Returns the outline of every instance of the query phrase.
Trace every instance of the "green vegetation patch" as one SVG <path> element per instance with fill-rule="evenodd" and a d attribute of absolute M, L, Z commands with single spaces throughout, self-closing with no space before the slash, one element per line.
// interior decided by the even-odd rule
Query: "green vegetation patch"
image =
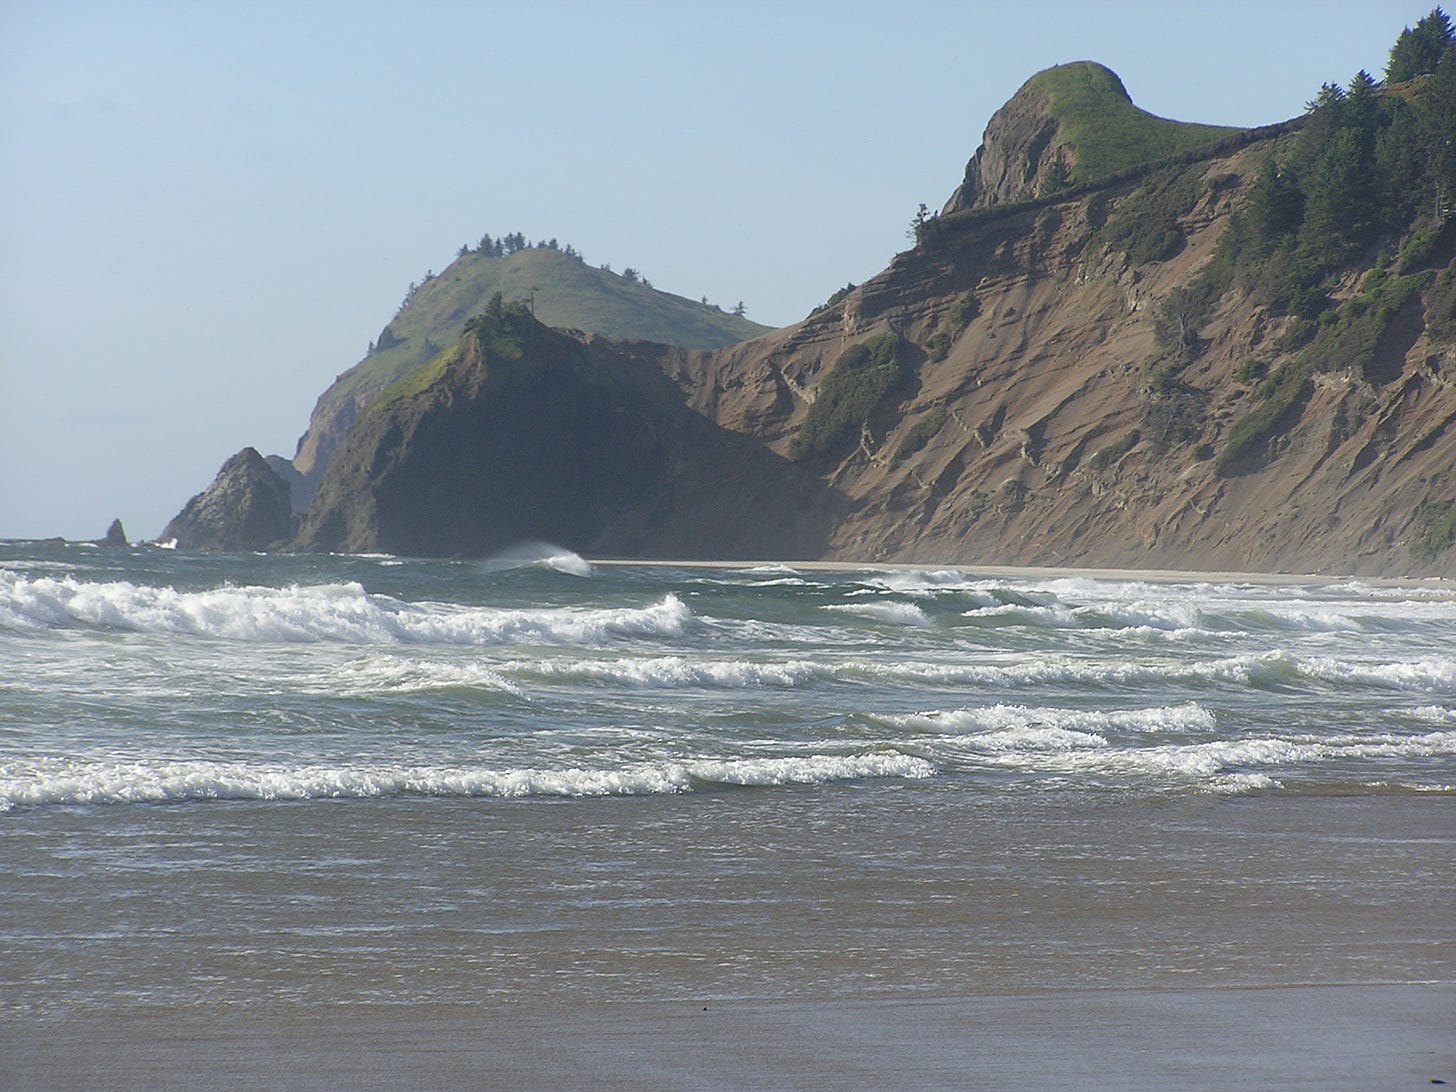
<path fill-rule="evenodd" d="M 1117 75 L 1102 65 L 1086 61 L 1049 68 L 1033 77 L 1030 85 L 1044 94 L 1048 112 L 1058 123 L 1056 142 L 1075 146 L 1077 159 L 1068 181 L 1073 184 L 1094 180 L 1116 172 L 1209 144 L 1240 131 L 1234 127 L 1185 123 L 1158 117 L 1134 105 Z"/>
<path fill-rule="evenodd" d="M 1135 191 L 1118 204 L 1102 229 L 1102 239 L 1115 248 L 1124 251 L 1131 261 L 1139 264 L 1170 259 L 1180 253 L 1187 241 L 1179 220 L 1191 211 L 1200 194 L 1201 185 L 1196 172 L 1185 167 L 1172 167 L 1154 173 Z"/>
<path fill-rule="evenodd" d="M 823 303 L 816 307 L 810 312 L 811 316 L 816 315 L 833 307 L 848 297 L 857 287 L 852 281 L 842 288 L 837 290 Z"/>
<path fill-rule="evenodd" d="M 1253 457 L 1281 427 L 1286 416 L 1305 401 L 1312 390 L 1309 365 L 1302 359 L 1284 365 L 1254 392 L 1258 403 L 1232 427 L 1215 464 L 1218 474 L 1232 476 L 1248 458 Z"/>
<path fill-rule="evenodd" d="M 947 357 L 952 346 L 970 323 L 980 312 L 979 300 L 971 293 L 965 293 L 949 310 L 940 326 L 926 341 L 926 351 L 930 359 L 935 362 L 943 361 Z"/>
<path fill-rule="evenodd" d="M 947 410 L 943 407 L 938 407 L 914 424 L 907 432 L 894 453 L 894 460 L 898 462 L 919 451 L 942 430 L 948 418 Z"/>
<path fill-rule="evenodd" d="M 1445 502 L 1427 501 L 1416 510 L 1416 533 L 1410 548 L 1412 556 L 1419 561 L 1429 561 L 1449 550 L 1456 542 L 1456 502 Z"/>
<path fill-rule="evenodd" d="M 1303 353 L 1314 371 L 1326 372 L 1350 368 L 1369 378 L 1382 338 L 1395 314 L 1429 277 L 1427 273 L 1401 277 L 1390 276 L 1384 269 L 1374 269 L 1367 275 L 1361 294 L 1342 303 L 1339 308 L 1322 314 L 1317 334 Z"/>
<path fill-rule="evenodd" d="M 789 450 L 791 457 L 801 459 L 822 455 L 838 446 L 867 421 L 888 394 L 901 385 L 905 376 L 899 353 L 899 338 L 892 332 L 887 332 L 872 339 L 850 346 L 843 351 L 820 384 L 814 401 Z"/>
<path fill-rule="evenodd" d="M 432 385 L 444 375 L 450 364 L 459 358 L 460 349 L 459 345 L 443 350 L 430 360 L 417 366 L 386 387 L 370 401 L 365 414 L 373 414 L 381 411 L 395 402 L 412 397 Z"/>
<path fill-rule="evenodd" d="M 1281 429 L 1290 413 L 1310 395 L 1313 374 L 1349 368 L 1371 379 L 1380 343 L 1396 312 L 1430 277 L 1429 273 L 1396 276 L 1377 268 L 1366 277 L 1361 294 L 1324 313 L 1314 326 L 1314 338 L 1289 362 L 1254 388 L 1252 408 L 1232 427 L 1215 467 L 1222 474 L 1234 473 Z"/>
<path fill-rule="evenodd" d="M 1429 337 L 1439 340 L 1456 339 L 1456 260 L 1446 268 L 1442 271 L 1424 297 L 1426 329 Z"/>

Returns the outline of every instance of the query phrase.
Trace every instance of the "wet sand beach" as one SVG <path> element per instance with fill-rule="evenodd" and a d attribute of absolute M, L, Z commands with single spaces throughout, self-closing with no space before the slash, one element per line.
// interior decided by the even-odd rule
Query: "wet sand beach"
<path fill-rule="evenodd" d="M 150 1087 L 365 1088 L 523 1087 L 725 1089 L 758 1088 L 1094 1088 L 1121 1089 L 1425 1088 L 1456 1081 L 1456 984 L 1307 986 L 1252 989 L 1055 991 L 1021 995 L 917 1000 L 589 1004 L 340 1008 L 294 1015 L 259 1004 L 219 1013 L 177 1012 L 57 1021 L 0 1031 L 4 1088 Z"/>
<path fill-rule="evenodd" d="M 829 813 L 823 789 L 736 802 L 732 818 L 702 800 L 584 801 L 552 806 L 431 801 L 395 816 L 414 835 L 389 844 L 376 868 L 233 881 L 239 909 L 220 908 L 183 868 L 128 893 L 123 935 L 68 942 L 43 967 L 10 962 L 10 1007 L 0 1027 L 0 1087 L 600 1087 L 739 1088 L 793 1087 L 1414 1088 L 1456 1079 L 1456 953 L 1450 851 L 1456 840 L 1449 797 L 1271 797 L 1152 808 L 1103 801 L 1075 810 L 945 802 L 927 814 L 892 794 L 853 816 Z M 152 809 L 148 842 L 207 845 L 220 855 L 251 838 L 299 842 L 304 810 L 258 806 L 209 809 L 201 830 L 182 834 L 183 809 Z M 342 807 L 324 835 L 337 859 L 359 861 L 382 844 L 375 804 Z M 55 876 L 12 882 L 11 911 L 69 933 L 63 897 L 49 914 L 24 896 L 55 890 Z M 433 845 L 425 820 L 477 831 L 471 847 Z M 28 992 L 23 982 L 64 974 L 75 983 L 75 1001 Z M 48 834 L 83 855 L 90 841 L 79 813 Z M 297 906 L 304 897 L 331 909 L 300 935 Z M 76 892 L 90 920 L 106 920 L 94 897 Z M 465 890 L 485 876 L 495 885 L 490 899 Z M 380 921 L 391 922 L 382 947 L 371 940 Z M 193 923 L 176 922 L 184 897 Z"/>

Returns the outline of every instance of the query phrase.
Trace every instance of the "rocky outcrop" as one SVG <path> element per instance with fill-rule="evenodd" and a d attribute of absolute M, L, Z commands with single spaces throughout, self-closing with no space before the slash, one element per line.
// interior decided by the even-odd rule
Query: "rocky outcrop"
<path fill-rule="evenodd" d="M 948 212 L 881 273 L 797 325 L 715 351 L 692 350 L 547 330 L 520 307 L 501 309 L 423 371 L 365 404 L 340 440 L 293 548 L 432 555 L 485 555 L 524 539 L 546 539 L 595 556 L 793 559 L 1456 576 L 1456 218 L 1420 223 L 1371 245 L 1321 281 L 1318 322 L 1293 314 L 1237 275 L 1199 287 L 1237 210 L 1248 207 L 1264 166 L 1294 152 L 1313 127 L 1277 126 L 1200 144 L 1213 131 L 1143 115 L 1101 66 L 1064 66 L 1030 82 L 997 116 Z M 238 549 L 241 505 L 262 484 L 228 486 L 229 468 L 189 508 L 218 541 Z M 1075 81 L 1094 81 L 1141 141 L 1129 166 L 1109 157 Z M 1113 170 L 1043 193 L 1040 183 L 1063 149 L 1079 169 L 1092 159 Z"/>
<path fill-rule="evenodd" d="M 536 245 L 499 258 L 472 251 L 459 256 L 451 265 L 413 290 L 396 316 L 385 326 L 363 360 L 339 376 L 318 400 L 291 463 L 298 476 L 291 481 L 295 511 L 305 512 L 334 453 L 354 423 L 379 393 L 457 342 L 468 317 L 478 313 L 492 294 L 499 291 L 507 302 L 529 300 L 533 314 L 548 325 L 692 348 L 712 348 L 730 345 L 766 332 L 770 328 L 710 305 L 659 291 L 633 274 L 630 278 L 596 267 L 550 247 Z"/>
<path fill-rule="evenodd" d="M 179 548 L 222 551 L 261 550 L 287 543 L 294 534 L 294 523 L 288 485 L 253 448 L 249 446 L 224 462 L 212 484 L 204 491 L 193 497 L 162 533 L 162 541 L 174 540 Z"/>
<path fill-rule="evenodd" d="M 963 181 L 944 206 L 943 214 L 1013 202 L 1037 195 L 1040 179 L 1045 177 L 1059 154 L 1066 155 L 1064 149 L 1053 145 L 1060 123 L 1050 112 L 1047 90 L 1034 78 L 1021 87 L 992 117 L 986 127 L 980 145 L 967 165 Z M 1116 85 L 1125 98 L 1127 94 L 1118 80 Z"/>
<path fill-rule="evenodd" d="M 267 465 L 289 486 L 293 514 L 301 514 L 307 507 L 306 498 L 311 495 L 311 489 L 306 486 L 304 476 L 297 470 L 289 459 L 279 455 L 269 455 L 264 458 Z"/>
<path fill-rule="evenodd" d="M 656 366 L 632 355 L 630 345 L 548 329 L 521 308 L 507 311 L 508 329 L 485 343 L 468 334 L 440 377 L 423 389 L 371 409 L 350 431 L 325 472 L 295 544 L 301 549 L 445 556 L 486 556 L 525 540 L 545 540 L 596 556 L 818 557 L 837 514 L 833 492 L 808 472 L 746 437 L 715 426 L 683 404 L 680 394 Z"/>
<path fill-rule="evenodd" d="M 106 547 L 125 547 L 130 546 L 121 521 L 118 517 L 112 521 L 103 539 L 99 540 L 99 544 Z"/>
<path fill-rule="evenodd" d="M 1095 182 L 1125 170 L 1215 144 L 1248 131 L 1224 127 L 1181 122 L 1155 116 L 1135 106 L 1119 77 L 1107 67 L 1088 60 L 1048 68 L 1032 77 L 990 119 L 978 149 L 968 164 L 963 181 L 941 211 L 945 215 L 1005 205 L 1052 194 L 1074 185 Z"/>

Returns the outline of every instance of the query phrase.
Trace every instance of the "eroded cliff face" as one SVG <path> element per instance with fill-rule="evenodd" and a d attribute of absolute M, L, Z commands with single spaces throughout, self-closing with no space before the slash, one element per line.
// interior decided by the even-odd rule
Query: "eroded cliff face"
<path fill-rule="evenodd" d="M 799 325 L 718 354 L 685 356 L 664 365 L 697 411 L 786 455 L 838 353 L 876 333 L 893 331 L 912 372 L 909 382 L 870 417 L 856 441 L 809 463 L 848 503 L 827 542 L 826 557 L 850 560 L 1392 574 L 1456 572 L 1452 556 L 1421 558 L 1413 550 L 1421 504 L 1456 500 L 1456 366 L 1451 345 L 1427 337 L 1424 296 L 1413 295 L 1384 332 L 1373 366 L 1322 371 L 1271 439 L 1234 467 L 1214 458 L 1255 399 L 1256 384 L 1294 356 L 1279 340 L 1291 322 L 1230 293 L 1198 333 L 1202 351 L 1174 384 L 1159 384 L 1153 370 L 1155 309 L 1203 268 L 1268 149 L 1257 143 L 1183 168 L 1197 173 L 1201 196 L 1179 220 L 1183 246 L 1173 258 L 1136 265 L 1100 238 L 1098 229 L 1136 187 L 1131 181 L 1065 201 L 972 218 L 928 247 L 906 253 L 836 307 Z M 1438 268 L 1453 257 L 1451 230 L 1428 260 Z M 1336 289 L 1336 298 L 1357 292 L 1361 276 L 1352 275 Z"/>
<path fill-rule="evenodd" d="M 794 326 L 722 349 L 698 351 L 554 331 L 495 301 L 497 335 L 468 334 L 430 383 L 357 403 L 292 548 L 482 556 L 524 539 L 546 539 L 596 556 L 789 559 L 1456 576 L 1456 347 L 1456 217 L 1383 239 L 1319 289 L 1334 301 L 1303 327 L 1228 278 L 1185 325 L 1180 308 L 1269 164 L 1298 150 L 1301 121 L 1231 136 L 1137 112 L 1114 75 L 1099 66 L 1074 65 L 1040 74 L 996 115 L 959 191 L 914 247 L 845 298 Z M 1109 109 L 1135 121 L 1136 164 L 1042 193 L 1048 165 L 1092 157 L 1092 145 L 1061 144 L 1083 83 L 1099 90 L 1082 120 Z M 225 499 L 288 487 L 247 463 L 195 500 L 223 527 Z M 251 520 L 235 516 L 221 534 L 184 544 L 236 549 Z M 1167 368 L 1169 323 L 1178 328 L 1179 364 Z M 242 493 L 228 484 L 243 468 L 251 484 Z M 1371 286 L 1397 281 L 1400 292 L 1371 295 Z M 1046 88 L 1065 96 L 1052 110 Z"/>
<path fill-rule="evenodd" d="M 1034 80 L 1026 82 L 991 118 L 987 125 L 980 145 L 967 165 L 964 179 L 943 208 L 943 214 L 1010 203 L 1036 195 L 1058 155 L 1072 156 L 1070 152 L 1055 144 L 1059 123 L 1050 113 L 1046 90 Z M 1118 80 L 1116 86 L 1127 97 Z"/>

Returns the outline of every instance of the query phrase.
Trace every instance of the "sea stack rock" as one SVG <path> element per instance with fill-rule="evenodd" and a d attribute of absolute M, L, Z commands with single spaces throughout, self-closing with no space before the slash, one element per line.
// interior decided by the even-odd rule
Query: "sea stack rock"
<path fill-rule="evenodd" d="M 121 521 L 118 517 L 112 521 L 104 537 L 99 544 L 107 547 L 125 547 L 130 546 Z"/>
<path fill-rule="evenodd" d="M 260 550 L 283 544 L 292 537 L 294 526 L 289 485 L 268 464 L 255 448 L 249 447 L 228 458 L 207 490 L 193 497 L 163 532 L 163 540 L 175 540 L 178 548 L 210 551 L 237 551 Z"/>

